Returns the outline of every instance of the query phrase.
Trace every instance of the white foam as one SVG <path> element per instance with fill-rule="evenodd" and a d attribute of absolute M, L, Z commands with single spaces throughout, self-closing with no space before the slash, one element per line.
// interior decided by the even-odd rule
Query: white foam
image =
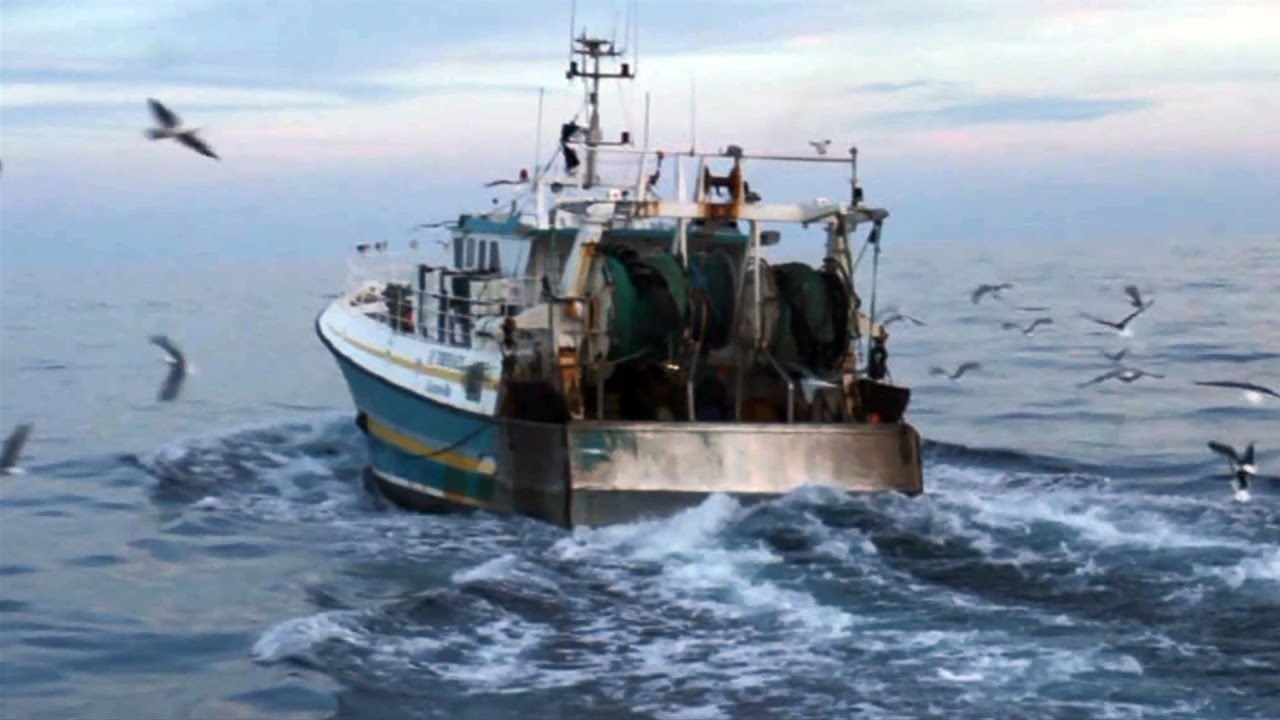
<path fill-rule="evenodd" d="M 1220 579 L 1233 589 L 1238 590 L 1246 583 L 1252 581 L 1271 583 L 1280 583 L 1280 546 L 1268 550 L 1259 555 L 1251 555 L 1244 558 L 1234 565 L 1225 567 L 1212 567 L 1196 566 L 1196 573 L 1201 576 L 1210 575 Z"/>
<path fill-rule="evenodd" d="M 512 576 L 519 560 L 512 554 L 505 554 L 486 561 L 474 567 L 454 572 L 451 577 L 452 582 L 460 584 L 484 580 L 500 579 Z"/>
<path fill-rule="evenodd" d="M 355 645 L 362 645 L 362 639 L 349 623 L 358 615 L 350 611 L 330 611 L 287 620 L 267 629 L 250 650 L 253 658 L 262 662 L 274 662 L 290 657 L 304 654 L 316 645 L 327 640 L 336 639 Z"/>

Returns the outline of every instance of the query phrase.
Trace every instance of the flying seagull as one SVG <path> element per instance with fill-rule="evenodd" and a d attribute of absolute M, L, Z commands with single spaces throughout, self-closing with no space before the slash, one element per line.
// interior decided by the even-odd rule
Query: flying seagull
<path fill-rule="evenodd" d="M 1007 330 L 1014 329 L 1019 329 L 1024 335 L 1028 336 L 1032 335 L 1037 327 L 1041 325 L 1046 325 L 1053 324 L 1052 318 L 1042 317 L 1033 320 L 1027 327 L 1023 328 L 1016 323 L 1010 322 L 1006 322 L 1002 323 L 1002 328 Z"/>
<path fill-rule="evenodd" d="M 170 364 L 170 368 L 156 396 L 159 401 L 172 401 L 177 397 L 181 390 L 188 371 L 188 365 L 185 357 L 166 335 L 152 335 L 149 341 L 164 350 L 166 354 L 165 361 Z"/>
<path fill-rule="evenodd" d="M 0 474 L 7 475 L 18 474 L 22 472 L 17 463 L 23 448 L 33 428 L 32 423 L 19 423 L 5 441 L 0 456 Z"/>
<path fill-rule="evenodd" d="M 1128 328 L 1129 324 L 1137 317 L 1146 311 L 1149 305 L 1135 310 L 1118 322 L 1108 321 L 1087 313 L 1081 313 L 1081 317 L 1092 321 L 1098 324 L 1112 328 L 1118 333 L 1122 335 L 1130 335 L 1131 331 Z"/>
<path fill-rule="evenodd" d="M 1143 377 L 1147 377 L 1163 379 L 1164 375 L 1157 374 L 1138 369 L 1128 368 L 1116 368 L 1092 379 L 1086 382 L 1078 384 L 1077 387 L 1081 388 L 1095 384 L 1111 379 L 1116 379 L 1129 384 Z"/>
<path fill-rule="evenodd" d="M 1108 353 L 1105 351 L 1101 351 L 1102 355 L 1114 363 L 1120 363 L 1126 355 L 1129 349 L 1125 348 L 1115 353 Z"/>
<path fill-rule="evenodd" d="M 418 230 L 422 230 L 444 228 L 451 228 L 456 227 L 456 221 L 452 220 L 446 220 L 419 224 L 412 226 L 408 231 L 412 233 Z"/>
<path fill-rule="evenodd" d="M 1210 441 L 1208 445 L 1211 450 L 1227 459 L 1231 468 L 1236 499 L 1240 501 L 1247 501 L 1249 497 L 1249 489 L 1250 481 L 1257 471 L 1255 460 L 1255 450 L 1254 443 L 1250 443 L 1243 454 L 1238 453 L 1233 447 L 1226 444 L 1214 441 Z"/>
<path fill-rule="evenodd" d="M 495 179 L 484 184 L 484 187 L 493 187 L 501 185 L 517 185 L 528 184 L 530 177 L 527 169 L 522 168 L 519 173 L 518 179 L 514 180 L 508 179 Z"/>
<path fill-rule="evenodd" d="M 1124 287 L 1124 291 L 1128 296 L 1133 307 L 1144 310 L 1154 304 L 1154 299 L 1144 303 L 1143 299 L 1136 285 L 1131 284 Z"/>
<path fill-rule="evenodd" d="M 157 127 L 148 129 L 145 134 L 150 140 L 174 139 L 200 154 L 220 161 L 220 159 L 197 134 L 197 130 L 184 128 L 178 115 L 173 112 L 157 100 L 149 98 L 147 102 L 158 124 Z"/>
<path fill-rule="evenodd" d="M 809 143 L 819 155 L 826 155 L 829 147 L 832 141 L 828 139 L 819 141 L 812 140 L 808 141 Z"/>
<path fill-rule="evenodd" d="M 977 370 L 981 368 L 980 363 L 973 361 L 968 361 L 961 364 L 953 373 L 949 373 L 941 367 L 934 367 L 930 369 L 930 376 L 944 376 L 953 381 L 958 381 L 960 377 L 970 370 Z"/>
<path fill-rule="evenodd" d="M 1280 394 L 1270 388 L 1255 383 L 1236 381 L 1193 381 L 1196 385 L 1216 387 L 1234 388 L 1242 390 L 1247 401 L 1254 404 L 1261 403 L 1264 395 L 1280 399 Z"/>
<path fill-rule="evenodd" d="M 894 312 L 889 314 L 883 319 L 879 323 L 882 327 L 886 327 L 896 322 L 903 321 L 907 321 L 917 326 L 924 326 L 926 323 L 918 319 L 904 314 L 900 312 Z"/>
<path fill-rule="evenodd" d="M 1002 283 L 998 284 L 983 284 L 974 289 L 971 295 L 972 304 L 978 304 L 984 295 L 990 294 L 995 298 L 1000 298 L 1001 294 L 1004 290 L 1013 288 L 1012 283 Z"/>

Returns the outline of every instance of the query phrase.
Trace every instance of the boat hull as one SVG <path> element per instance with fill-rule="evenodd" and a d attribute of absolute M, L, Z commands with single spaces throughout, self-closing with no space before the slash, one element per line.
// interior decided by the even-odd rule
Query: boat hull
<path fill-rule="evenodd" d="M 402 505 L 423 509 L 456 505 L 497 510 L 499 501 L 495 476 L 494 448 L 500 427 L 494 418 L 465 411 L 411 392 L 376 375 L 355 362 L 325 339 L 347 384 L 357 411 L 357 424 L 367 435 L 371 477 L 387 497 Z"/>
<path fill-rule="evenodd" d="M 566 526 L 611 524 L 670 514 L 719 492 L 747 499 L 774 498 L 806 485 L 822 485 L 852 492 L 897 492 L 914 495 L 924 490 L 919 433 L 909 424 L 834 424 L 648 423 L 581 421 L 562 425 L 503 420 L 498 455 L 500 494 L 511 497 L 514 511 Z"/>
<path fill-rule="evenodd" d="M 369 440 L 369 477 L 385 497 L 402 506 L 420 510 L 474 508 L 526 515 L 564 526 L 600 525 L 668 515 L 719 492 L 747 499 L 776 497 L 806 485 L 825 485 L 853 492 L 893 491 L 915 495 L 923 490 L 919 434 L 908 424 L 655 423 L 651 422 L 573 421 L 562 424 L 499 418 L 463 410 L 410 391 L 359 364 L 319 333 L 338 363 L 357 409 L 357 422 Z"/>

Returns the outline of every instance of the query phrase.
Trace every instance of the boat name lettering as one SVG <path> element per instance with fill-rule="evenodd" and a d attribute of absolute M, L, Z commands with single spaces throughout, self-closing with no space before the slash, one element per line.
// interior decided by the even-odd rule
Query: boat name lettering
<path fill-rule="evenodd" d="M 466 356 L 445 351 L 433 350 L 430 354 L 430 364 L 440 366 L 455 368 L 462 368 L 466 363 Z"/>
<path fill-rule="evenodd" d="M 425 392 L 435 395 L 440 395 L 446 397 L 451 397 L 452 387 L 450 383 L 442 382 L 428 381 L 425 386 Z"/>

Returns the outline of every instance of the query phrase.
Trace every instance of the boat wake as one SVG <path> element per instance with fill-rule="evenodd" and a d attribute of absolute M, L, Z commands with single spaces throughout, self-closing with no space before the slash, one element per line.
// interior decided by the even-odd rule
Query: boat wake
<path fill-rule="evenodd" d="M 340 692 L 340 703 L 352 716 L 376 712 L 450 713 L 462 695 L 485 717 L 515 717 L 534 707 L 551 714 L 638 714 L 656 717 L 738 717 L 758 714 L 976 717 L 1038 697 L 1029 717 L 1258 715 L 1275 699 L 1268 669 L 1280 660 L 1280 645 L 1259 635 L 1280 622 L 1280 514 L 1271 495 L 1246 505 L 1204 490 L 1201 478 L 1170 478 L 1166 486 L 1062 459 L 929 443 L 924 496 L 848 495 L 815 483 L 771 502 L 748 504 L 719 494 L 673 517 L 569 532 L 528 519 L 475 514 L 429 516 L 399 511 L 378 500 L 359 480 L 364 457 L 359 435 L 344 415 L 251 428 L 174 445 L 135 459 L 154 479 L 153 502 L 190 521 L 231 516 L 269 532 L 315 537 L 331 562 L 304 582 L 309 612 L 264 627 L 249 652 L 258 663 L 294 665 L 358 691 Z M 918 691 L 900 692 L 906 677 Z"/>

